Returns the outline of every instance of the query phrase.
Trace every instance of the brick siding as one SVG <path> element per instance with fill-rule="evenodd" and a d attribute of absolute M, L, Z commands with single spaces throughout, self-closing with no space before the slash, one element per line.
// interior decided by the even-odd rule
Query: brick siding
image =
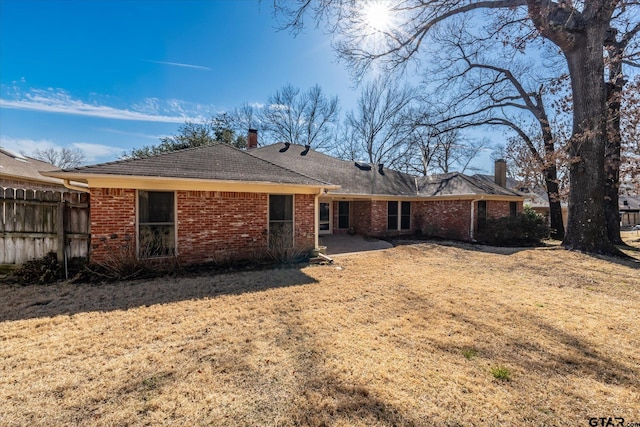
<path fill-rule="evenodd" d="M 98 263 L 106 262 L 111 258 L 135 253 L 136 214 L 135 216 L 136 192 L 132 189 L 114 189 L 92 188 L 90 192 L 91 205 L 90 210 L 91 232 L 90 261 Z"/>
<path fill-rule="evenodd" d="M 294 243 L 297 249 L 304 250 L 312 250 L 315 246 L 315 195 L 296 194 L 295 196 L 294 203 L 295 212 L 294 217 L 294 227 L 295 231 L 294 238 Z"/>
<path fill-rule="evenodd" d="M 194 264 L 244 259 L 263 255 L 267 247 L 268 211 L 268 194 L 207 191 L 176 191 L 177 212 L 176 223 L 178 256 L 183 264 Z M 105 262 L 114 254 L 114 250 L 136 250 L 136 191 L 132 189 L 91 189 L 91 262 Z M 295 195 L 294 202 L 294 242 L 297 249 L 306 250 L 314 248 L 314 224 L 315 216 L 313 195 Z"/>
<path fill-rule="evenodd" d="M 371 217 L 372 201 L 355 201 L 351 203 L 353 213 L 352 211 L 353 226 L 356 233 L 363 235 L 369 235 L 371 228 Z"/>
<path fill-rule="evenodd" d="M 423 235 L 428 236 L 438 237 L 462 240 L 469 240 L 470 219 L 471 211 L 470 213 L 471 202 L 467 200 L 441 200 L 437 201 L 412 202 L 412 220 L 414 230 L 420 230 Z"/>
<path fill-rule="evenodd" d="M 506 201 L 487 201 L 487 217 L 495 219 L 510 216 L 510 202 Z M 523 202 L 517 202 L 517 212 L 521 213 L 523 209 Z"/>

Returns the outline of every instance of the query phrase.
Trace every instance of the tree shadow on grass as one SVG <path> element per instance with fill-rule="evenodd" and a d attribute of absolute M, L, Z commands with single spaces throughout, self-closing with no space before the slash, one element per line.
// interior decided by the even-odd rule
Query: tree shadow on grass
<path fill-rule="evenodd" d="M 541 317 L 522 311 L 517 311 L 518 323 L 523 322 L 537 334 L 541 334 L 547 342 L 522 339 L 527 335 L 521 328 L 513 334 L 509 333 L 510 325 L 505 325 L 502 329 L 497 329 L 474 317 L 458 312 L 449 312 L 448 315 L 465 325 L 472 325 L 475 329 L 495 338 L 495 342 L 504 342 L 508 347 L 498 346 L 490 342 L 476 344 L 475 348 L 481 357 L 496 360 L 507 359 L 509 363 L 520 366 L 523 371 L 546 372 L 551 375 L 588 377 L 604 384 L 620 385 L 626 387 L 637 387 L 637 374 L 632 367 L 612 358 L 587 341 L 547 322 Z M 440 343 L 437 347 L 444 351 L 462 353 L 465 348 L 459 348 Z M 507 311 L 514 311 L 513 306 L 497 303 Z"/>
<path fill-rule="evenodd" d="M 348 378 L 328 368 L 325 360 L 330 356 L 330 349 L 326 349 L 313 338 L 314 334 L 309 330 L 300 314 L 302 310 L 290 310 L 286 315 L 282 316 L 283 330 L 294 334 L 296 345 L 288 350 L 295 350 L 296 370 L 302 374 L 298 377 L 303 379 L 299 387 L 301 393 L 295 397 L 289 416 L 293 424 L 312 426 L 345 425 L 414 426 L 420 424 L 403 414 L 399 408 L 375 395 L 375 392 L 352 377 Z M 282 337 L 282 342 L 287 342 L 289 337 Z"/>
<path fill-rule="evenodd" d="M 448 241 L 416 241 L 406 240 L 399 243 L 394 240 L 394 245 L 429 244 L 456 248 L 469 251 L 486 253 L 509 256 L 522 252 L 534 250 L 566 251 L 568 250 L 558 244 L 551 243 L 551 244 L 544 243 L 538 246 L 520 247 L 503 247 L 464 242 Z M 596 259 L 605 261 L 634 269 L 640 269 L 640 250 L 632 247 L 631 248 L 623 247 L 622 249 L 627 251 L 628 258 L 601 255 L 581 252 L 586 255 Z"/>
<path fill-rule="evenodd" d="M 213 298 L 223 295 L 232 295 L 264 291 L 270 289 L 312 284 L 318 281 L 303 273 L 300 268 L 288 268 L 188 277 L 165 277 L 153 279 L 101 284 L 96 285 L 63 283 L 43 286 L 34 285 L 26 286 L 0 286 L 0 321 L 10 321 L 62 315 L 71 315 L 84 312 L 124 310 L 140 307 L 190 300 Z"/>

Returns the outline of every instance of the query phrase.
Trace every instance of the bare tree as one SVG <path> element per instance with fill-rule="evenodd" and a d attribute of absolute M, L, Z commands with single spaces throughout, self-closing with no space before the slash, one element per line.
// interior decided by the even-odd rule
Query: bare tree
<path fill-rule="evenodd" d="M 352 152 L 358 153 L 362 160 L 365 159 L 374 164 L 384 163 L 390 166 L 397 166 L 405 151 L 413 130 L 412 120 L 407 117 L 411 103 L 414 99 L 414 90 L 408 86 L 401 86 L 384 79 L 377 79 L 368 83 L 364 86 L 354 110 L 347 113 L 345 122 L 346 132 L 346 142 Z"/>
<path fill-rule="evenodd" d="M 532 64 L 524 64 L 513 57 L 519 54 L 507 48 L 508 58 L 502 58 L 487 41 L 479 41 L 465 30 L 467 22 L 461 22 L 436 33 L 441 55 L 439 71 L 444 81 L 439 91 L 451 94 L 449 100 L 452 110 L 463 110 L 456 113 L 450 113 L 438 126 L 446 125 L 450 128 L 462 128 L 476 126 L 498 126 L 508 128 L 518 136 L 518 140 L 529 150 L 531 156 L 518 155 L 513 160 L 527 161 L 525 166 L 529 168 L 534 164 L 544 177 L 543 186 L 547 193 L 550 206 L 552 236 L 561 240 L 565 235 L 559 191 L 558 162 L 561 156 L 556 150 L 556 141 L 544 100 L 549 91 L 540 81 L 541 69 L 535 80 L 531 75 Z M 540 145 L 536 144 L 537 136 L 544 142 Z M 536 123 L 537 129 L 527 124 L 532 121 Z M 554 85 L 550 91 L 558 92 Z M 512 152 L 516 149 L 511 140 Z M 488 50 L 493 55 L 485 55 Z"/>
<path fill-rule="evenodd" d="M 410 173 L 425 176 L 439 171 L 437 161 L 441 140 L 445 134 L 438 133 L 436 129 L 425 126 L 415 126 L 408 140 L 406 152 L 403 161 L 400 166 L 400 170 Z M 413 116 L 419 116 L 414 111 Z"/>
<path fill-rule="evenodd" d="M 261 137 L 259 142 L 262 144 L 268 135 L 267 134 L 266 129 L 261 119 L 262 105 L 250 104 L 245 102 L 239 107 L 233 109 L 226 113 L 226 117 L 228 118 L 228 125 L 238 136 L 242 136 L 246 135 L 249 129 L 255 129 L 259 131 Z"/>
<path fill-rule="evenodd" d="M 276 141 L 294 143 L 311 146 L 315 149 L 327 148 L 332 142 L 335 136 L 335 125 L 337 121 L 339 110 L 338 97 L 327 98 L 317 84 L 305 92 L 290 85 L 286 85 L 268 98 L 267 104 L 262 112 L 261 119 L 265 128 Z"/>
<path fill-rule="evenodd" d="M 77 148 L 71 148 L 65 147 L 61 148 L 57 148 L 49 147 L 51 148 L 39 149 L 35 149 L 30 157 L 44 161 L 62 169 L 66 169 L 80 166 L 85 160 L 84 154 Z"/>
<path fill-rule="evenodd" d="M 282 2 L 275 0 L 276 8 L 294 31 L 303 28 L 305 12 L 310 11 L 319 22 L 328 22 L 332 31 L 339 37 L 336 43 L 337 51 L 357 76 L 369 69 L 374 62 L 389 70 L 400 70 L 417 54 L 433 27 L 452 17 L 489 9 L 501 11 L 498 21 L 493 21 L 491 27 L 485 28 L 485 33 L 496 33 L 508 28 L 510 23 L 515 22 L 533 26 L 539 35 L 557 46 L 562 52 L 568 66 L 573 100 L 573 132 L 567 148 L 570 158 L 570 173 L 569 220 L 563 244 L 566 248 L 589 252 L 622 255 L 607 237 L 604 209 L 604 166 L 607 119 L 608 115 L 604 79 L 604 65 L 603 48 L 606 35 L 616 10 L 636 9 L 629 14 L 637 21 L 639 14 L 635 3 L 615 0 L 592 0 L 583 2 L 536 0 L 472 0 L 461 2 L 457 0 L 402 0 L 388 7 L 396 23 L 393 27 L 363 31 L 367 19 L 362 7 L 354 7 L 352 0 L 326 0 L 316 3 L 305 0 L 297 0 L 297 6 L 280 9 Z M 372 32 L 377 39 L 372 43 Z"/>

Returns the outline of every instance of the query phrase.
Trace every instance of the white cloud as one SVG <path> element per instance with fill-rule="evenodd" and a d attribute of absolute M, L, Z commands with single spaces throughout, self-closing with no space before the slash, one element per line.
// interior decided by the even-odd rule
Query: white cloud
<path fill-rule="evenodd" d="M 31 156 L 35 150 L 43 150 L 52 148 L 58 150 L 65 147 L 79 149 L 84 156 L 86 163 L 93 163 L 111 161 L 116 160 L 125 150 L 115 147 L 100 144 L 77 142 L 66 145 L 57 144 L 53 141 L 46 139 L 37 140 L 26 138 L 13 138 L 0 135 L 0 147 L 16 154 L 21 154 L 27 156 Z"/>
<path fill-rule="evenodd" d="M 159 64 L 175 66 L 179 67 L 196 69 L 205 70 L 211 71 L 212 69 L 208 67 L 196 65 L 181 63 L 162 61 L 148 60 L 145 62 L 149 62 Z"/>
<path fill-rule="evenodd" d="M 161 138 L 170 136 L 170 134 L 148 134 L 140 132 L 133 132 L 125 131 L 117 129 L 109 128 L 97 128 L 97 130 L 110 133 L 135 137 L 156 140 L 160 140 Z"/>
<path fill-rule="evenodd" d="M 115 160 L 126 150 L 120 148 L 100 144 L 77 142 L 71 144 L 74 148 L 78 148 L 84 155 L 87 163 L 92 163 Z"/>
<path fill-rule="evenodd" d="M 277 111 L 287 111 L 289 110 L 289 106 L 282 104 L 270 104 L 268 107 L 269 109 Z"/>
<path fill-rule="evenodd" d="M 207 106 L 185 103 L 177 100 L 161 101 L 156 98 L 148 98 L 141 103 L 134 105 L 132 109 L 122 109 L 96 103 L 91 104 L 74 98 L 65 90 L 49 88 L 45 90 L 39 89 L 32 89 L 24 94 L 19 91 L 14 91 L 12 99 L 0 98 L 0 108 L 17 109 L 95 117 L 108 119 L 173 123 L 182 123 L 186 121 L 200 121 L 204 117 L 201 113 Z"/>
<path fill-rule="evenodd" d="M 1 135 L 0 136 L 0 147 L 17 154 L 30 155 L 36 150 L 42 150 L 50 148 L 60 148 L 53 141 L 44 139 L 36 140 L 25 138 L 13 138 Z"/>

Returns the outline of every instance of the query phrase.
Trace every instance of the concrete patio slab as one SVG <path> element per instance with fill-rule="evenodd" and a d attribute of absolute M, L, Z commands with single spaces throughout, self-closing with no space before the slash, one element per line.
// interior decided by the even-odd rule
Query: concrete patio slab
<path fill-rule="evenodd" d="M 319 245 L 327 247 L 327 255 L 331 256 L 338 255 L 377 250 L 387 249 L 393 247 L 393 245 L 386 241 L 359 235 L 336 234 L 334 235 L 326 235 L 320 236 L 320 240 Z"/>

